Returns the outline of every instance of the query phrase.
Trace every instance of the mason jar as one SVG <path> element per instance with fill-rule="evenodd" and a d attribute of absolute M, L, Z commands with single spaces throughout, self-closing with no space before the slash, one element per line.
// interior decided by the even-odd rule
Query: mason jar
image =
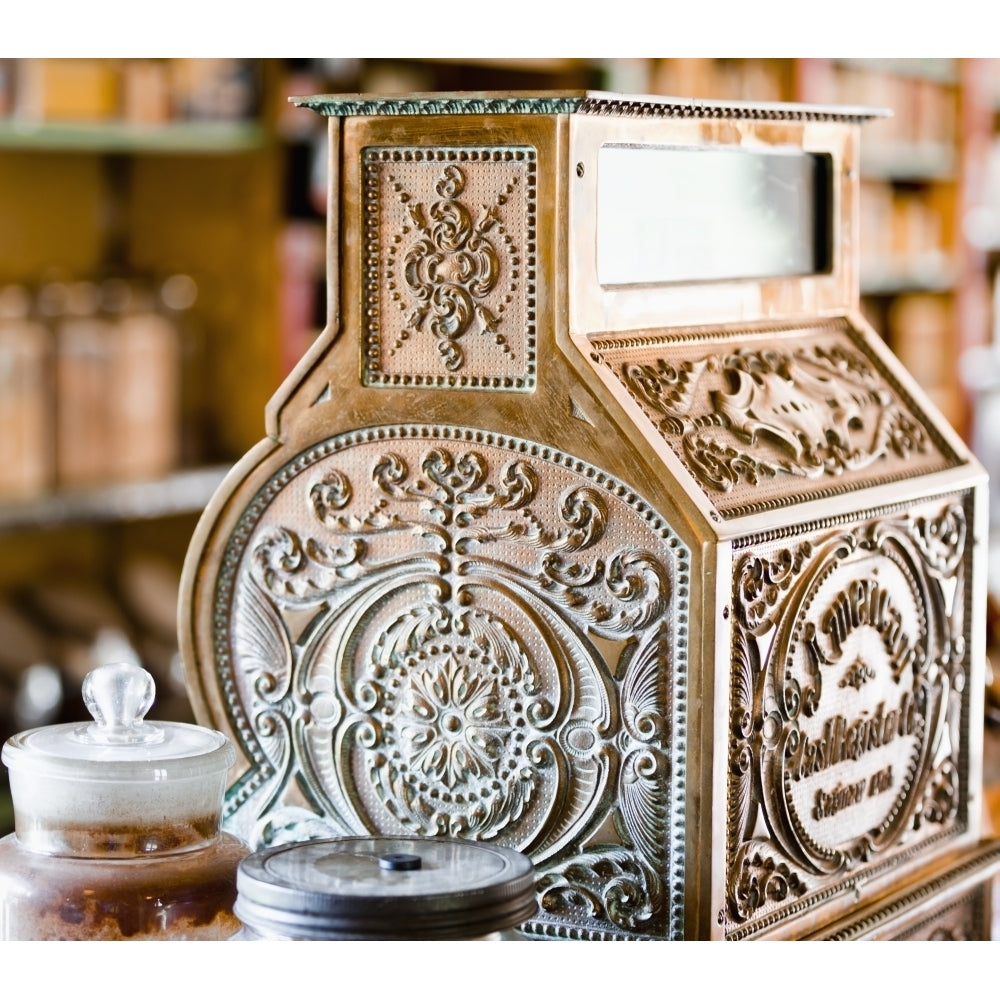
<path fill-rule="evenodd" d="M 247 856 L 239 865 L 235 912 L 243 925 L 234 940 L 504 939 L 518 936 L 516 927 L 536 913 L 533 864 L 525 854 L 507 848 L 457 839 L 364 836 L 309 841 L 266 848 Z"/>

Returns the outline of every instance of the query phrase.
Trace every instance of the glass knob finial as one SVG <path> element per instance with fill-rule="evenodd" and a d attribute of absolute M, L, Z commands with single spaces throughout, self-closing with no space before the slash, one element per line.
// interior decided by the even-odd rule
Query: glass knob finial
<path fill-rule="evenodd" d="M 144 716 L 153 704 L 155 693 L 155 684 L 152 675 L 139 665 L 128 662 L 116 662 L 102 665 L 89 672 L 85 677 L 82 686 L 83 701 L 95 721 L 87 727 L 87 735 L 90 740 L 112 743 L 142 743 L 159 741 L 163 735 L 161 727 L 144 721 Z"/>

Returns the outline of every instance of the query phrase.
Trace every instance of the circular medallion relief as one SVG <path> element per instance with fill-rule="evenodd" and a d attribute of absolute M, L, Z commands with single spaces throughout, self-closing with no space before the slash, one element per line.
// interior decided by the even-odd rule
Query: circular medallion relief
<path fill-rule="evenodd" d="M 918 805 L 946 699 L 947 677 L 932 669 L 933 633 L 929 595 L 919 558 L 905 539 L 886 533 L 877 546 L 858 543 L 856 536 L 844 536 L 819 551 L 795 589 L 779 630 L 771 665 L 772 710 L 763 719 L 762 777 L 775 828 L 790 854 L 820 873 L 850 866 L 897 839 Z"/>
<path fill-rule="evenodd" d="M 615 814 L 641 864 L 664 873 L 670 837 L 671 782 L 683 781 L 683 752 L 674 731 L 682 718 L 688 583 L 687 552 L 661 518 L 624 484 L 587 464 L 543 445 L 485 432 L 415 425 L 364 430 L 330 439 L 297 456 L 259 492 L 230 541 L 218 602 L 231 601 L 232 613 L 216 637 L 234 725 L 269 792 L 255 799 L 259 822 L 306 798 L 309 814 L 343 833 L 446 835 L 491 839 L 531 853 L 536 863 L 565 849 L 577 850 Z"/>

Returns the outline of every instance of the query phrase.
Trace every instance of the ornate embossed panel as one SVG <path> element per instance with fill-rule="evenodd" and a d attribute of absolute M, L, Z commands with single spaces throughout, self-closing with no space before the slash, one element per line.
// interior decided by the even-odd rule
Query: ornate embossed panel
<path fill-rule="evenodd" d="M 730 727 L 726 907 L 719 917 L 729 937 L 747 936 L 889 869 L 964 829 L 968 819 L 967 685 L 969 666 L 965 638 L 971 545 L 967 496 L 953 496 L 846 524 L 780 536 L 737 557 L 734 570 L 734 629 Z"/>
<path fill-rule="evenodd" d="M 299 455 L 259 491 L 230 540 L 218 594 L 216 645 L 234 728 L 253 767 L 228 793 L 226 823 L 257 846 L 306 837 L 367 833 L 464 836 L 514 847 L 532 856 L 539 872 L 540 932 L 566 923 L 597 936 L 678 936 L 682 923 L 674 901 L 683 876 L 683 840 L 677 822 L 684 786 L 686 635 L 689 557 L 665 522 L 624 484 L 558 450 L 501 435 L 415 425 L 366 429 L 328 440 Z"/>
<path fill-rule="evenodd" d="M 593 357 L 619 380 L 722 516 L 733 518 L 955 466 L 957 459 L 866 346 L 862 337 L 844 320 L 814 326 L 720 335 L 717 331 L 595 340 Z"/>
<path fill-rule="evenodd" d="M 366 276 L 364 290 L 367 320 L 362 367 L 365 384 L 527 390 L 535 385 L 535 150 L 528 148 L 390 148 L 366 148 L 364 158 Z"/>

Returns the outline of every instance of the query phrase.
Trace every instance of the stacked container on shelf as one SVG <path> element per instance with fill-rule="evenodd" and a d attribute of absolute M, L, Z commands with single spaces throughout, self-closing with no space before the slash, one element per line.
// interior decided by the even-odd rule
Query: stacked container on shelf
<path fill-rule="evenodd" d="M 113 278 L 102 281 L 48 281 L 34 292 L 15 283 L 0 290 L 0 498 L 28 498 L 53 489 L 72 489 L 167 475 L 180 464 L 180 416 L 182 353 L 181 314 L 196 294 L 190 277 L 176 275 L 155 289 L 150 283 Z"/>
<path fill-rule="evenodd" d="M 240 120 L 252 118 L 258 112 L 261 88 L 257 60 L 226 58 L 40 58 L 0 60 L 0 116 L 8 115 L 23 122 L 56 122 L 93 123 L 119 121 L 142 125 L 155 125 L 178 120 Z"/>

